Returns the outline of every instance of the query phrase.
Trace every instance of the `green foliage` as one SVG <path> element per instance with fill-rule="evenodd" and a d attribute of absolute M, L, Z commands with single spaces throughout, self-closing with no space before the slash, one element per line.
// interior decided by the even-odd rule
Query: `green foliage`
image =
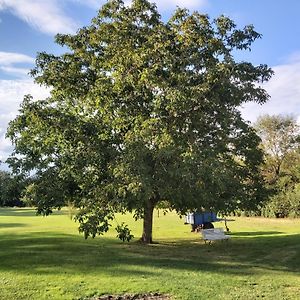
<path fill-rule="evenodd" d="M 134 235 L 131 234 L 131 230 L 127 227 L 129 226 L 124 223 L 123 221 L 120 225 L 118 224 L 116 228 L 115 228 L 118 234 L 117 235 L 118 238 L 124 242 L 126 241 L 129 242 L 134 238 Z"/>
<path fill-rule="evenodd" d="M 90 26 L 82 28 L 74 35 L 57 34 L 56 42 L 69 50 L 60 56 L 44 53 L 39 54 L 32 74 L 36 82 L 51 88 L 51 96 L 43 100 L 32 99 L 31 95 L 25 96 L 18 117 L 10 123 L 7 135 L 15 143 L 15 150 L 9 161 L 15 171 L 28 172 L 35 169 L 38 213 L 46 214 L 70 201 L 85 212 L 77 218 L 81 225 L 80 230 L 93 236 L 108 228 L 103 215 L 127 210 L 134 211 L 139 218 L 152 214 L 152 209 L 161 201 L 166 199 L 179 214 L 191 209 L 206 208 L 212 210 L 227 212 L 239 208 L 253 208 L 260 201 L 262 186 L 258 169 L 263 153 L 258 149 L 259 139 L 254 130 L 242 118 L 238 109 L 241 104 L 251 101 L 263 104 L 268 98 L 268 94 L 259 84 L 269 79 L 273 73 L 267 66 L 235 61 L 233 55 L 236 50 L 251 50 L 251 44 L 260 36 L 251 25 L 239 30 L 230 18 L 222 16 L 214 20 L 197 12 L 190 13 L 183 9 L 177 9 L 168 21 L 163 22 L 154 5 L 145 0 L 135 0 L 129 8 L 120 0 L 111 0 L 102 7 Z M 151 225 L 144 233 L 150 242 Z"/>
<path fill-rule="evenodd" d="M 0 171 L 0 206 L 24 206 L 24 203 L 22 202 L 21 195 L 24 188 L 25 188 L 26 182 L 22 176 L 14 176 L 8 172 L 6 171 Z"/>
<path fill-rule="evenodd" d="M 262 209 L 262 215 L 266 217 L 276 217 L 280 218 L 289 217 L 293 218 L 300 217 L 300 184 L 298 183 L 293 190 L 282 191 L 275 195 L 271 197 Z"/>
<path fill-rule="evenodd" d="M 263 169 L 263 173 L 266 180 L 270 185 L 274 185 L 280 181 L 280 177 L 284 176 L 285 170 L 288 169 L 292 169 L 295 161 L 299 159 L 299 154 L 298 152 L 300 144 L 300 128 L 294 117 L 278 115 L 270 116 L 271 115 L 266 115 L 259 118 L 258 119 L 255 125 L 256 130 L 262 141 L 262 145 L 265 155 L 265 164 Z"/>
<path fill-rule="evenodd" d="M 291 208 L 289 213 L 289 217 L 300 217 L 300 183 L 298 183 L 295 187 L 293 191 L 288 194 L 289 201 Z"/>
<path fill-rule="evenodd" d="M 86 240 L 90 235 L 94 238 L 97 234 L 101 235 L 108 231 L 110 226 L 109 221 L 113 219 L 109 210 L 106 210 L 102 208 L 94 207 L 96 208 L 84 208 L 79 211 L 76 215 L 74 219 L 80 223 L 79 228 L 79 232 L 83 233 Z"/>
<path fill-rule="evenodd" d="M 262 215 L 270 217 L 296 217 L 300 215 L 299 211 L 300 195 L 299 191 L 300 177 L 300 128 L 294 117 L 281 115 L 275 116 L 266 115 L 259 118 L 255 126 L 258 133 L 262 139 L 262 145 L 265 155 L 265 162 L 262 167 L 262 171 L 267 187 L 271 191 L 271 196 L 267 202 L 262 208 Z"/>
<path fill-rule="evenodd" d="M 29 183 L 25 188 L 22 194 L 22 198 L 21 199 L 25 206 L 29 207 L 33 207 L 38 206 L 38 199 L 36 191 L 36 187 L 34 183 Z"/>

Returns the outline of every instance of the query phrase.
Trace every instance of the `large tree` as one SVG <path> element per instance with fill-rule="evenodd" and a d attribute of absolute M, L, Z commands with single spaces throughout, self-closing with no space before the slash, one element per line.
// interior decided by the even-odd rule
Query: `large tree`
<path fill-rule="evenodd" d="M 9 124 L 8 135 L 15 144 L 15 150 L 10 160 L 11 165 L 18 171 L 28 172 L 35 169 L 38 212 L 48 214 L 53 208 L 62 206 L 68 200 L 80 209 L 77 216 L 81 229 L 86 236 L 100 234 L 107 230 L 109 221 L 117 211 L 134 211 L 136 217 L 144 220 L 142 240 L 149 244 L 152 240 L 152 219 L 154 206 L 163 200 L 180 213 L 190 210 L 203 208 L 226 212 L 239 207 L 252 207 L 259 197 L 260 179 L 256 170 L 262 156 L 258 148 L 259 139 L 252 128 L 242 118 L 238 109 L 241 104 L 251 101 L 263 104 L 268 98 L 266 91 L 256 84 L 269 80 L 272 72 L 266 65 L 255 66 L 248 62 L 236 62 L 232 54 L 240 50 L 250 50 L 251 44 L 260 36 L 251 25 L 239 30 L 230 18 L 222 16 L 214 20 L 197 12 L 191 14 L 186 10 L 178 8 L 167 22 L 163 22 L 154 5 L 145 0 L 134 0 L 131 6 L 125 6 L 121 0 L 113 0 L 104 5 L 90 26 L 82 28 L 74 35 L 56 35 L 56 42 L 69 51 L 59 56 L 45 53 L 39 53 L 32 74 L 36 82 L 51 88 L 51 96 L 43 100 L 35 100 L 30 96 L 25 97 L 18 117 Z"/>

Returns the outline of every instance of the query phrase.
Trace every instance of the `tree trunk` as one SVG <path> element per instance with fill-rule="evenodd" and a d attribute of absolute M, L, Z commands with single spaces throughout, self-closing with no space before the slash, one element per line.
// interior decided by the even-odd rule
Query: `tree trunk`
<path fill-rule="evenodd" d="M 154 199 L 149 199 L 146 203 L 144 210 L 143 225 L 143 232 L 141 240 L 143 243 L 147 243 L 148 244 L 152 243 L 152 236 L 153 218 L 153 213 L 155 205 L 155 201 L 152 200 Z"/>

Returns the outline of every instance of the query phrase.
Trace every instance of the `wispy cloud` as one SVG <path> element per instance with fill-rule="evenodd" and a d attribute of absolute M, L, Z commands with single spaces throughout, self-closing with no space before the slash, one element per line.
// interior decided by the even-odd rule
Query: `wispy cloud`
<path fill-rule="evenodd" d="M 0 51 L 0 71 L 8 74 L 17 76 L 18 77 L 27 77 L 29 70 L 29 68 L 25 68 L 24 66 L 21 67 L 15 66 L 19 64 L 25 65 L 24 64 L 29 65 L 27 64 L 31 65 L 34 63 L 34 59 L 32 57 L 22 54 L 19 53 L 3 52 Z"/>
<path fill-rule="evenodd" d="M 17 77 L 27 77 L 29 73 L 29 69 L 25 68 L 11 67 L 0 66 L 0 71 L 5 72 L 3 73 L 8 73 Z"/>
<path fill-rule="evenodd" d="M 46 98 L 49 94 L 49 90 L 43 87 L 34 84 L 32 80 L 0 80 L 0 105 L 1 109 L 0 120 L 0 160 L 5 160 L 12 151 L 12 146 L 9 140 L 5 139 L 5 135 L 9 121 L 13 119 L 17 114 L 19 106 L 22 101 L 25 94 L 30 94 L 36 99 L 42 99 Z"/>
<path fill-rule="evenodd" d="M 65 33 L 70 33 L 74 32 L 78 26 L 72 19 L 65 14 L 58 0 L 50 0 L 46 1 L 38 0 L 0 0 L 0 10 L 7 10 L 33 27 L 43 32 L 48 34 Z"/>
<path fill-rule="evenodd" d="M 34 59 L 32 57 L 22 54 L 19 53 L 5 52 L 0 51 L 0 65 L 3 65 L 8 66 L 12 64 L 19 63 L 33 63 L 34 61 Z"/>
<path fill-rule="evenodd" d="M 69 0 L 67 1 L 83 4 L 81 5 L 85 5 L 93 8 L 98 9 L 107 1 L 105 0 Z"/>
<path fill-rule="evenodd" d="M 266 114 L 288 114 L 293 115 L 300 120 L 300 55 L 293 55 L 287 62 L 287 63 L 273 67 L 275 74 L 269 82 L 264 85 L 264 87 L 271 97 L 267 103 L 263 105 L 259 105 L 252 103 L 245 105 L 242 111 L 244 117 L 252 122 L 256 120 L 258 116 Z"/>

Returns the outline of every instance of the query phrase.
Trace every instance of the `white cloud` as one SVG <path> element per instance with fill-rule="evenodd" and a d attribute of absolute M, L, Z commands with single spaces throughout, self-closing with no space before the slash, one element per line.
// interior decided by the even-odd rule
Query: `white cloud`
<path fill-rule="evenodd" d="M 20 67 L 16 67 L 15 64 L 32 64 L 34 63 L 34 59 L 32 57 L 22 54 L 19 53 L 3 52 L 0 51 L 0 71 L 14 75 L 18 77 L 22 77 L 23 78 L 28 76 L 29 70 L 28 68 Z"/>
<path fill-rule="evenodd" d="M 4 52 L 0 51 L 0 65 L 8 66 L 9 65 L 16 63 L 33 63 L 34 61 L 35 60 L 31 57 L 23 54 L 18 53 Z"/>
<path fill-rule="evenodd" d="M 273 67 L 275 74 L 270 81 L 263 86 L 270 95 L 270 100 L 266 104 L 260 105 L 253 103 L 246 104 L 242 110 L 242 113 L 245 119 L 255 122 L 258 116 L 266 114 L 274 115 L 279 114 L 284 114 L 293 115 L 300 120 L 300 57 L 294 55 L 293 59 L 289 59 L 287 63 Z"/>
<path fill-rule="evenodd" d="M 27 94 L 31 94 L 35 99 L 42 99 L 46 98 L 49 94 L 49 90 L 33 83 L 33 80 L 0 80 L 0 105 L 1 109 L 0 120 L 0 160 L 5 160 L 11 152 L 12 148 L 11 144 L 9 140 L 5 139 L 5 135 L 9 121 L 13 119 L 17 115 L 20 103 L 22 102 L 23 96 Z"/>
<path fill-rule="evenodd" d="M 0 161 L 5 161 L 5 160 L 10 152 L 11 154 L 12 149 L 12 145 L 10 141 L 7 139 L 5 139 L 5 137 L 1 132 L 0 141 Z"/>
<path fill-rule="evenodd" d="M 93 8 L 100 9 L 100 7 L 107 1 L 103 0 L 70 0 L 68 1 L 75 2 L 80 3 L 80 4 L 92 7 Z"/>
<path fill-rule="evenodd" d="M 25 68 L 12 67 L 8 66 L 7 67 L 5 66 L 0 66 L 0 71 L 4 71 L 3 72 L 15 75 L 18 77 L 27 77 L 29 73 L 30 70 Z"/>
<path fill-rule="evenodd" d="M 33 27 L 43 32 L 48 34 L 65 33 L 73 33 L 78 26 L 75 22 L 64 13 L 62 8 L 60 5 L 58 0 L 50 0 L 46 1 L 38 0 L 0 0 L 0 10 L 8 10 L 21 19 Z"/>

